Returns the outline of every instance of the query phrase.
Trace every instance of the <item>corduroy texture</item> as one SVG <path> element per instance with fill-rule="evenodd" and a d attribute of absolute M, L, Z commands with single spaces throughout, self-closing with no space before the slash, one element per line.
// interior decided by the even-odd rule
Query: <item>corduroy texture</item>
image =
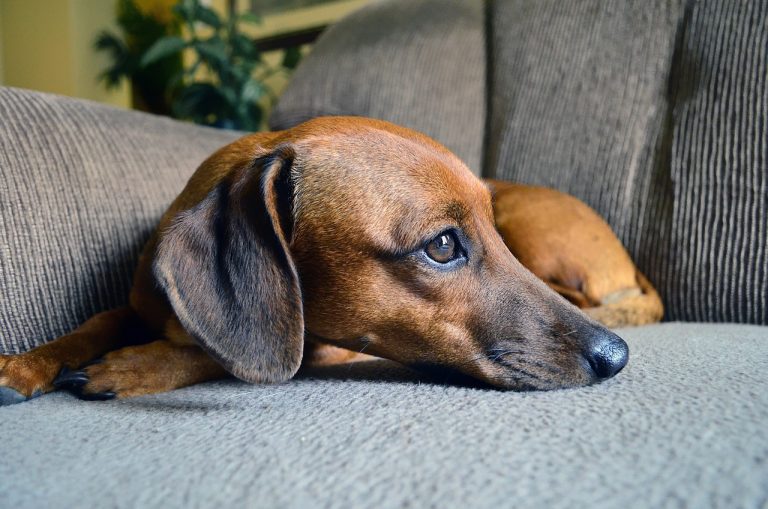
<path fill-rule="evenodd" d="M 573 194 L 593 207 L 605 218 L 629 250 L 638 266 L 662 291 L 664 303 L 669 301 L 670 256 L 670 230 L 672 210 L 672 183 L 664 159 L 668 159 L 671 130 L 667 93 L 670 70 L 673 64 L 677 35 L 683 20 L 683 1 L 653 0 L 637 2 L 507 0 L 491 2 L 491 117 L 487 158 L 487 173 L 511 181 L 549 186 Z M 680 318 L 679 309 L 667 307 L 667 318 Z"/>
<path fill-rule="evenodd" d="M 70 331 L 95 313 L 127 302 L 131 279 L 141 248 L 167 205 L 182 189 L 188 177 L 209 154 L 236 137 L 237 133 L 213 130 L 133 112 L 122 111 L 88 102 L 8 88 L 0 88 L 0 277 L 0 353 L 25 351 Z"/>
<path fill-rule="evenodd" d="M 379 2 L 360 10 L 332 27 L 319 39 L 312 52 L 300 65 L 270 119 L 271 127 L 276 130 L 291 127 L 316 116 L 331 115 L 358 115 L 387 120 L 425 133 L 440 141 L 456 154 L 476 173 L 480 173 L 485 115 L 485 50 L 483 0 L 409 0 L 398 2 Z"/>
<path fill-rule="evenodd" d="M 741 325 L 666 324 L 622 331 L 631 348 L 630 364 L 613 380 L 587 388 L 543 393 L 518 393 L 440 385 L 384 361 L 322 370 L 280 385 L 250 385 L 233 381 L 201 385 L 160 395 L 102 403 L 81 402 L 66 394 L 52 394 L 26 403 L 0 408 L 0 506 L 17 509 L 49 507 L 202 508 L 252 507 L 261 508 L 447 508 L 584 508 L 685 507 L 762 508 L 768 503 L 768 379 L 764 374 L 768 359 L 768 328 Z"/>
<path fill-rule="evenodd" d="M 675 84 L 674 132 L 670 168 L 674 191 L 670 257 L 660 279 L 670 316 L 699 321 L 724 321 L 768 324 L 768 0 L 710 0 L 702 2 L 692 2 L 682 40 Z"/>
<path fill-rule="evenodd" d="M 768 324 L 768 23 L 768 0 L 689 2 L 673 0 L 630 2 L 535 0 L 487 0 L 488 115 L 483 175 L 553 187 L 580 197 L 607 219 L 640 267 L 661 291 L 668 320 L 727 321 Z M 472 158 L 456 147 L 462 140 L 477 139 L 478 122 L 463 120 L 459 103 L 475 109 L 485 94 L 478 85 L 481 73 L 460 73 L 455 67 L 474 65 L 461 38 L 444 34 L 446 26 L 471 26 L 472 51 L 480 53 L 476 2 L 437 8 L 432 0 L 390 0 L 369 8 L 330 29 L 298 71 L 280 103 L 273 124 L 283 127 L 313 116 L 338 112 L 343 103 L 343 113 L 377 116 L 421 129 L 456 151 L 475 168 Z M 435 80 L 465 91 L 466 97 L 446 100 L 446 89 L 435 86 Z M 401 60 L 424 66 L 425 55 L 436 59 L 432 67 L 392 69 Z M 428 20 L 405 15 L 421 8 Z"/>
<path fill-rule="evenodd" d="M 768 324 L 768 34 L 768 0 L 689 2 L 685 11 L 681 2 L 658 1 L 609 3 L 593 0 L 574 2 L 519 0 L 493 2 L 491 60 L 492 116 L 487 158 L 489 172 L 507 180 L 552 186 L 582 198 L 606 218 L 628 248 L 642 271 L 656 284 L 666 305 L 667 320 L 723 321 Z"/>

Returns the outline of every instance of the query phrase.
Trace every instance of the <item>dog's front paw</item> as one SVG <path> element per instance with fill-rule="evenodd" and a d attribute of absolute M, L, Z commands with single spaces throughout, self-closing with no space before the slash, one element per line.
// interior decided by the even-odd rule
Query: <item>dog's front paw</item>
<path fill-rule="evenodd" d="M 19 403 L 54 390 L 53 380 L 61 368 L 60 363 L 26 354 L 19 355 L 0 355 L 0 406 Z"/>
<path fill-rule="evenodd" d="M 154 377 L 152 373 L 143 373 L 136 366 L 142 362 L 133 352 L 133 348 L 127 348 L 111 352 L 103 358 L 90 363 L 76 371 L 63 370 L 54 382 L 56 388 L 66 390 L 84 400 L 96 401 L 138 396 L 162 391 L 167 389 L 153 385 Z"/>

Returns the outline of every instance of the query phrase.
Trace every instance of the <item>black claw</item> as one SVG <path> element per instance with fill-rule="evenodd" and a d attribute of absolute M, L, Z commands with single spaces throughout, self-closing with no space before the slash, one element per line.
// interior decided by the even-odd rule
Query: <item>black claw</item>
<path fill-rule="evenodd" d="M 115 399 L 116 393 L 111 391 L 107 391 L 96 393 L 88 393 L 83 391 L 84 387 L 90 380 L 88 375 L 82 370 L 72 371 L 65 367 L 63 367 L 53 383 L 56 388 L 61 389 L 65 389 L 80 399 L 90 401 L 101 401 Z M 103 362 L 103 359 L 97 359 L 82 367 L 84 368 L 91 365 Z"/>
<path fill-rule="evenodd" d="M 102 356 L 101 358 L 97 358 L 90 361 L 82 366 L 81 369 L 83 369 L 87 367 L 100 364 L 104 362 L 105 360 Z"/>
<path fill-rule="evenodd" d="M 88 375 L 83 371 L 71 371 L 64 366 L 52 384 L 58 389 L 78 389 L 85 385 L 89 380 Z"/>
<path fill-rule="evenodd" d="M 111 391 L 107 391 L 99 393 L 86 393 L 78 391 L 77 395 L 80 399 L 90 401 L 102 401 L 114 399 L 116 397 L 116 393 Z"/>

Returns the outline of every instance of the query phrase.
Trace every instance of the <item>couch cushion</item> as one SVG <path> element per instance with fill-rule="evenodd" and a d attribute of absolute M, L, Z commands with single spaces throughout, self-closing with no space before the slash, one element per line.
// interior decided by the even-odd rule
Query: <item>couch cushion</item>
<path fill-rule="evenodd" d="M 463 159 L 474 172 L 480 172 L 485 116 L 485 53 L 483 0 L 403 0 L 377 2 L 353 14 L 326 31 L 317 42 L 309 56 L 301 63 L 271 116 L 270 124 L 273 129 L 286 129 L 313 117 L 325 115 L 357 115 L 379 118 L 421 131 L 441 142 Z"/>
<path fill-rule="evenodd" d="M 652 282 L 660 285 L 669 253 L 670 219 L 672 212 L 672 187 L 667 168 L 656 163 L 665 149 L 664 140 L 669 137 L 667 85 L 679 26 L 683 18 L 683 1 L 604 2 L 600 0 L 565 2 L 554 0 L 518 0 L 493 2 L 491 21 L 491 117 L 486 169 L 489 175 L 518 182 L 550 186 L 574 195 L 591 205 L 606 219 Z M 677 317 L 677 310 L 670 309 L 667 316 Z"/>
<path fill-rule="evenodd" d="M 22 352 L 71 330 L 94 313 L 126 303 L 132 275 L 140 250 L 159 217 L 204 157 L 236 137 L 237 133 L 213 130 L 135 112 L 114 109 L 88 102 L 9 88 L 0 88 L 0 238 L 4 239 L 0 248 L 0 352 Z"/>
<path fill-rule="evenodd" d="M 583 199 L 608 220 L 641 268 L 658 287 L 666 306 L 667 320 L 724 321 L 768 324 L 768 125 L 768 87 L 764 53 L 768 36 L 768 3 L 763 0 L 690 2 L 659 0 L 633 2 L 509 0 L 491 3 L 491 113 L 486 171 L 500 178 L 554 187 Z"/>
<path fill-rule="evenodd" d="M 548 392 L 517 393 L 441 385 L 385 361 L 318 370 L 281 385 L 250 385 L 234 381 L 205 384 L 165 394 L 102 403 L 82 402 L 66 394 L 54 394 L 0 409 L 3 435 L 0 445 L 0 499 L 5 507 L 24 508 L 55 507 L 491 507 L 763 507 L 768 499 L 768 381 L 768 327 L 751 326 L 666 324 L 621 331 L 631 348 L 629 365 L 614 380 L 586 388 Z"/>
<path fill-rule="evenodd" d="M 669 166 L 674 195 L 670 237 L 671 248 L 659 281 L 672 317 L 701 321 L 726 321 L 768 324 L 768 0 L 736 2 L 729 0 L 711 0 L 706 2 L 692 2 L 682 40 L 679 59 L 672 82 L 674 97 L 674 133 Z"/>

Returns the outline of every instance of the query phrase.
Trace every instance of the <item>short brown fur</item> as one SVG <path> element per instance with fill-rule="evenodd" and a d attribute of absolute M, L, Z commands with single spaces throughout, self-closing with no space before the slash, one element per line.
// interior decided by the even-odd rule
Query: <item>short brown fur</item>
<path fill-rule="evenodd" d="M 496 197 L 448 150 L 424 135 L 385 122 L 350 117 L 328 117 L 310 121 L 288 131 L 251 134 L 221 149 L 202 164 L 164 215 L 141 255 L 128 307 L 97 315 L 71 334 L 19 356 L 0 356 L 0 384 L 28 397 L 63 386 L 86 398 L 127 397 L 163 391 L 225 376 L 227 370 L 246 380 L 272 382 L 291 378 L 303 359 L 325 364 L 350 361 L 357 350 L 416 366 L 438 366 L 456 370 L 502 388 L 543 389 L 576 386 L 596 381 L 582 354 L 591 336 L 611 334 L 550 290 L 515 258 L 506 247 L 549 285 L 609 324 L 642 323 L 661 317 L 660 300 L 607 226 L 594 212 L 570 197 L 547 190 L 492 182 Z M 449 270 L 433 266 L 420 249 L 443 230 L 456 231 L 467 249 L 465 264 Z M 506 244 L 495 231 L 494 216 Z"/>

